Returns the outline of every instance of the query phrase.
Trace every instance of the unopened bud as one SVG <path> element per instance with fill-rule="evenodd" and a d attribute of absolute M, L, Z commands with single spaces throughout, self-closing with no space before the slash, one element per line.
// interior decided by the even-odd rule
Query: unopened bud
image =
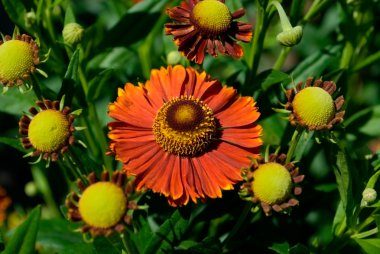
<path fill-rule="evenodd" d="M 294 46 L 299 43 L 302 37 L 303 33 L 303 28 L 300 26 L 296 26 L 289 30 L 284 31 L 278 34 L 276 38 L 283 46 L 291 47 Z"/>
<path fill-rule="evenodd" d="M 362 195 L 363 201 L 367 203 L 371 203 L 375 201 L 377 197 L 377 193 L 375 189 L 371 188 L 367 188 L 363 191 Z"/>
<path fill-rule="evenodd" d="M 26 27 L 30 27 L 35 23 L 36 19 L 36 15 L 34 11 L 30 11 L 32 12 L 27 12 L 24 17 L 25 21 L 25 23 Z"/>
<path fill-rule="evenodd" d="M 181 53 L 177 51 L 172 51 L 168 53 L 167 58 L 167 64 L 169 65 L 173 65 L 178 64 L 181 58 Z"/>
<path fill-rule="evenodd" d="M 62 30 L 63 38 L 64 42 L 69 45 L 72 46 L 77 44 L 81 42 L 83 38 L 84 32 L 84 30 L 82 26 L 76 23 L 70 23 L 66 25 L 65 24 L 63 31 Z"/>

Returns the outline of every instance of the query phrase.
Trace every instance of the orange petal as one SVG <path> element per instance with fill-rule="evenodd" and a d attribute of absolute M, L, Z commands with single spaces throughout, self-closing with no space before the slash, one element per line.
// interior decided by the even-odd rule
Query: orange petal
<path fill-rule="evenodd" d="M 219 121 L 223 128 L 231 127 L 235 127 L 247 125 L 255 122 L 259 118 L 260 114 L 254 106 L 254 101 L 252 97 L 239 97 L 233 104 L 221 111 L 215 114 L 215 116 Z"/>
<path fill-rule="evenodd" d="M 221 140 L 238 145 L 238 146 L 249 147 L 257 147 L 261 145 L 262 143 L 261 137 L 262 131 L 262 129 L 260 125 L 258 125 L 254 124 L 250 126 L 246 126 L 238 128 L 229 128 L 223 129 L 222 134 Z"/>
<path fill-rule="evenodd" d="M 215 114 L 230 102 L 235 97 L 237 92 L 234 88 L 230 87 L 223 87 L 217 94 L 211 95 L 204 100 L 204 101 L 207 105 L 209 107 L 213 110 L 214 114 Z"/>

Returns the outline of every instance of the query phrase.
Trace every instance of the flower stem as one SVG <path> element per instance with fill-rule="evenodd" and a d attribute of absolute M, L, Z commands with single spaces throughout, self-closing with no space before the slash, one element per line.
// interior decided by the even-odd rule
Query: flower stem
<path fill-rule="evenodd" d="M 103 130 L 94 104 L 88 101 L 88 119 L 86 119 L 87 127 L 93 131 L 87 132 L 86 138 L 90 145 L 92 151 L 96 151 L 94 154 L 96 157 L 101 156 L 104 164 L 108 170 L 112 170 L 113 165 L 112 164 L 112 160 L 110 157 L 106 156 L 105 152 L 108 146 L 104 131 Z M 79 77 L 81 82 L 82 88 L 84 92 L 85 96 L 87 96 L 89 86 L 84 74 L 82 67 L 79 64 L 78 69 Z M 100 144 L 98 145 L 91 144 L 92 140 L 97 140 Z M 89 133 L 94 135 L 90 136 L 89 137 Z"/>
<path fill-rule="evenodd" d="M 301 136 L 302 133 L 297 127 L 294 132 L 290 142 L 290 146 L 287 154 L 286 163 L 289 163 L 291 160 L 293 156 L 299 140 Z"/>
<path fill-rule="evenodd" d="M 47 179 L 43 171 L 43 169 L 40 165 L 36 165 L 31 168 L 31 170 L 34 181 L 36 184 L 38 189 L 41 193 L 46 204 L 49 210 L 54 217 L 61 217 L 60 212 L 56 203 L 54 199 Z"/>
<path fill-rule="evenodd" d="M 281 26 L 283 31 L 291 30 L 293 28 L 282 6 L 278 1 L 273 1 L 269 3 L 268 8 L 273 5 L 276 8 L 280 18 Z"/>
<path fill-rule="evenodd" d="M 85 178 L 78 167 L 78 165 L 74 160 L 72 156 L 71 157 L 69 150 L 68 152 L 64 154 L 64 159 L 66 163 L 66 164 L 71 171 L 71 174 L 76 177 L 76 178 L 81 180 L 83 183 L 87 183 L 87 179 L 85 179 Z"/>
<path fill-rule="evenodd" d="M 317 0 L 313 2 L 311 7 L 310 7 L 308 11 L 305 15 L 303 19 L 303 22 L 308 22 L 312 18 L 324 8 L 328 6 L 331 0 Z"/>
<path fill-rule="evenodd" d="M 256 24 L 255 31 L 252 44 L 250 49 L 250 53 L 248 59 L 248 66 L 250 70 L 247 80 L 246 85 L 247 87 L 251 84 L 253 80 L 255 80 L 256 75 L 259 64 L 262 51 L 266 30 L 267 25 L 268 27 L 269 14 L 265 10 L 265 6 L 261 6 L 259 1 L 257 1 L 258 10 L 257 13 Z"/>
<path fill-rule="evenodd" d="M 223 242 L 224 245 L 234 237 L 236 233 L 240 230 L 241 227 L 244 223 L 247 217 L 250 212 L 252 207 L 252 203 L 251 202 L 247 202 L 238 220 L 228 235 Z"/>
<path fill-rule="evenodd" d="M 280 70 L 282 67 L 290 51 L 291 47 L 282 47 L 282 49 L 279 56 L 276 61 L 273 67 L 274 70 Z"/>
<path fill-rule="evenodd" d="M 352 235 L 351 234 L 351 238 L 364 238 L 372 235 L 378 233 L 378 228 L 376 227 L 372 229 L 364 232 Z"/>

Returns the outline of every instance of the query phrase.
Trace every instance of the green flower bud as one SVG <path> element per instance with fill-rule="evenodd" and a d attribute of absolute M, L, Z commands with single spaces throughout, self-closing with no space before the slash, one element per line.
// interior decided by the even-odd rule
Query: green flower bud
<path fill-rule="evenodd" d="M 284 31 L 278 34 L 276 38 L 283 46 L 291 47 L 294 46 L 299 43 L 302 37 L 303 33 L 303 28 L 300 26 L 296 26 L 289 30 Z"/>
<path fill-rule="evenodd" d="M 82 26 L 76 23 L 70 23 L 66 25 L 65 24 L 63 31 L 62 30 L 63 38 L 64 42 L 69 45 L 72 46 L 73 46 L 81 42 L 83 38 L 84 32 L 84 30 Z"/>
<path fill-rule="evenodd" d="M 280 18 L 281 26 L 283 31 L 277 35 L 276 39 L 284 46 L 291 47 L 299 43 L 302 37 L 303 32 L 303 28 L 300 26 L 292 27 L 292 26 L 281 4 L 277 1 L 273 1 L 267 6 L 269 7 L 273 6 L 276 8 Z"/>
<path fill-rule="evenodd" d="M 178 64 L 181 58 L 181 53 L 177 51 L 172 51 L 168 53 L 167 58 L 167 64 L 169 65 L 173 65 Z"/>
<path fill-rule="evenodd" d="M 26 27 L 30 27 L 35 23 L 36 19 L 36 15 L 34 11 L 30 11 L 32 12 L 27 12 L 24 16 L 25 23 Z"/>
<path fill-rule="evenodd" d="M 366 204 L 371 203 L 375 201 L 377 197 L 377 193 L 375 189 L 371 188 L 367 188 L 363 191 L 362 196 L 362 198 L 365 203 L 366 201 Z"/>

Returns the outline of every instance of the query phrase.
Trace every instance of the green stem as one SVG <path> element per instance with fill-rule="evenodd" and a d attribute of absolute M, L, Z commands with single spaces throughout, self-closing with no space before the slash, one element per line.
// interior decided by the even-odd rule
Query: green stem
<path fill-rule="evenodd" d="M 240 215 L 238 220 L 228 235 L 223 242 L 224 245 L 233 238 L 240 229 L 247 217 L 250 212 L 252 207 L 252 203 L 251 202 L 247 202 L 244 208 L 244 209 Z"/>
<path fill-rule="evenodd" d="M 88 146 L 90 150 L 92 155 L 98 156 L 98 143 L 97 145 L 92 137 L 93 137 L 90 128 L 87 127 L 87 128 L 83 130 L 84 136 L 85 134 L 86 144 Z M 78 119 L 80 126 L 91 126 L 91 124 L 88 119 L 88 118 L 81 115 Z"/>
<path fill-rule="evenodd" d="M 378 228 L 376 228 L 378 227 L 374 228 L 370 230 L 360 233 L 352 235 L 351 234 L 351 238 L 364 238 L 372 235 L 378 233 Z"/>
<path fill-rule="evenodd" d="M 83 183 L 87 183 L 87 179 L 85 179 L 85 178 L 78 168 L 77 164 L 74 161 L 74 160 L 70 154 L 70 152 L 69 151 L 64 154 L 64 159 L 68 168 L 71 170 L 71 174 L 75 176 L 76 178 L 81 180 Z"/>
<path fill-rule="evenodd" d="M 49 183 L 41 167 L 37 165 L 34 165 L 31 170 L 34 181 L 36 184 L 39 191 L 41 192 L 45 202 L 49 210 L 54 217 L 61 217 L 60 211 L 53 197 Z"/>
<path fill-rule="evenodd" d="M 87 128 L 93 130 L 86 133 L 86 138 L 90 145 L 91 149 L 96 157 L 101 156 L 104 164 L 108 170 L 112 170 L 113 165 L 111 156 L 106 156 L 105 152 L 108 148 L 108 144 L 98 116 L 95 105 L 89 101 L 88 106 L 88 115 L 89 119 L 86 119 L 86 123 Z M 85 96 L 87 97 L 89 86 L 83 71 L 83 70 L 80 64 L 78 68 L 79 77 Z M 99 143 L 99 145 L 93 144 L 93 140 L 97 140 Z M 94 134 L 91 136 L 89 135 Z"/>
<path fill-rule="evenodd" d="M 373 215 L 377 213 L 379 211 L 380 207 L 375 208 L 372 212 L 371 215 L 366 218 L 357 228 L 358 228 L 358 232 L 359 232 L 374 221 L 374 219 Z"/>
<path fill-rule="evenodd" d="M 352 71 L 355 72 L 359 71 L 367 67 L 377 61 L 380 60 L 380 51 L 377 52 L 369 56 L 365 59 L 364 60 L 359 62 L 356 66 L 353 67 Z"/>
<path fill-rule="evenodd" d="M 257 55 L 257 49 L 258 47 L 260 34 L 263 26 L 264 21 L 265 11 L 264 7 L 263 7 L 259 5 L 261 4 L 257 3 L 258 8 L 257 12 L 256 23 L 254 32 L 253 41 L 250 50 L 248 60 L 248 65 L 251 70 L 252 71 L 255 64 L 255 55 Z"/>
<path fill-rule="evenodd" d="M 113 168 L 112 158 L 106 155 L 106 151 L 108 148 L 108 143 L 106 137 L 99 120 L 94 104 L 88 103 L 89 109 L 89 115 L 92 125 L 89 125 L 93 127 L 94 131 L 97 134 L 93 138 L 99 142 L 99 146 L 101 154 L 104 164 L 109 171 L 111 172 Z"/>
<path fill-rule="evenodd" d="M 295 130 L 291 139 L 290 146 L 287 155 L 286 162 L 284 163 L 289 163 L 291 160 L 293 156 L 299 140 L 301 136 L 302 132 L 297 128 Z"/>
<path fill-rule="evenodd" d="M 279 56 L 276 61 L 273 67 L 274 70 L 280 70 L 282 67 L 290 51 L 291 47 L 282 47 L 282 49 Z"/>
<path fill-rule="evenodd" d="M 317 0 L 313 2 L 312 6 L 311 6 L 306 14 L 303 19 L 303 23 L 308 22 L 309 22 L 311 18 L 312 18 L 317 14 L 324 8 L 327 7 L 331 0 Z"/>
<path fill-rule="evenodd" d="M 340 68 L 343 69 L 347 69 L 349 68 L 351 64 L 351 60 L 354 52 L 354 48 L 351 42 L 349 41 L 347 41 L 343 50 L 342 57 L 340 63 Z"/>
<path fill-rule="evenodd" d="M 276 8 L 280 18 L 281 26 L 283 31 L 291 30 L 293 28 L 282 6 L 278 1 L 273 1 L 269 3 L 268 8 L 273 5 Z"/>
<path fill-rule="evenodd" d="M 38 79 L 35 75 L 36 74 L 33 74 L 31 75 L 32 81 L 33 90 L 35 94 L 38 99 L 38 100 L 42 100 L 43 98 L 42 92 L 41 89 L 40 83 Z"/>
<path fill-rule="evenodd" d="M 124 234 L 120 234 L 120 237 L 122 241 L 124 248 L 125 252 L 128 254 L 134 254 L 136 253 L 132 247 L 129 241 L 125 238 L 125 234 L 123 233 Z"/>

